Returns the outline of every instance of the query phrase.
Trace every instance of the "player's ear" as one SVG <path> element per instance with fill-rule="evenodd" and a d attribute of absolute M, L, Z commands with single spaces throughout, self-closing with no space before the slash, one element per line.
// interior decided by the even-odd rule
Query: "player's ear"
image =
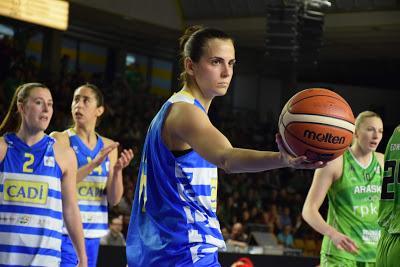
<path fill-rule="evenodd" d="M 184 60 L 184 62 L 185 72 L 189 75 L 193 76 L 194 74 L 194 69 L 193 71 L 194 63 L 191 58 L 187 57 Z"/>
<path fill-rule="evenodd" d="M 101 117 L 101 116 L 104 112 L 104 108 L 105 107 L 101 106 L 97 108 L 96 111 L 97 117 Z"/>

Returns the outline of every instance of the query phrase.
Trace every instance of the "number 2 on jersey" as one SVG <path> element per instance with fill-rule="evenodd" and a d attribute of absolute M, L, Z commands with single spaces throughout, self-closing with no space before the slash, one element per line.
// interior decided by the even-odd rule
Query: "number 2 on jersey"
<path fill-rule="evenodd" d="M 395 175 L 397 172 L 397 183 L 400 183 L 399 171 L 395 171 L 398 169 L 399 165 L 397 161 L 395 160 L 389 160 L 385 162 L 384 167 L 384 174 L 383 178 L 382 187 L 381 199 L 386 200 L 391 200 L 395 198 L 395 194 L 393 189 L 393 185 L 395 182 Z"/>
<path fill-rule="evenodd" d="M 33 169 L 29 167 L 34 163 L 34 155 L 30 153 L 26 153 L 25 152 L 24 157 L 28 159 L 24 162 L 23 167 L 23 172 L 30 173 L 34 172 L 33 171 Z"/>

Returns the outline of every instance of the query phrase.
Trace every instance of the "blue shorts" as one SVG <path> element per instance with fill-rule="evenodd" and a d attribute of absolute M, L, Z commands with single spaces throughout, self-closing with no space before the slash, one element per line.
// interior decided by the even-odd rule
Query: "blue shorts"
<path fill-rule="evenodd" d="M 78 259 L 72 242 L 68 235 L 62 235 L 61 256 L 61 262 L 60 267 L 75 267 L 78 263 Z M 100 238 L 85 238 L 85 244 L 88 261 L 88 267 L 96 267 L 99 248 L 100 242 Z"/>

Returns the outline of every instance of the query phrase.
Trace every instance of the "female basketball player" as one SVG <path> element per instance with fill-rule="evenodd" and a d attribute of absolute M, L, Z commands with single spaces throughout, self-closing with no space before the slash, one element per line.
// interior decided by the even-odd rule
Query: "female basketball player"
<path fill-rule="evenodd" d="M 400 162 L 400 126 L 397 126 L 392 135 L 387 145 L 385 153 L 385 162 L 381 196 L 378 214 L 378 222 L 382 229 L 380 239 L 378 243 L 376 265 L 380 267 L 395 267 L 399 266 L 400 245 L 400 182 L 399 164 Z"/>
<path fill-rule="evenodd" d="M 87 260 L 85 251 L 81 219 L 78 208 L 75 189 L 77 165 L 72 149 L 63 146 L 44 133 L 50 122 L 53 112 L 53 102 L 51 94 L 47 87 L 38 83 L 27 83 L 18 87 L 15 92 L 8 112 L 0 127 L 0 134 L 5 136 L 0 137 L 0 211 L 0 266 L 59 266 L 61 249 L 63 218 L 79 257 L 79 266 L 87 266 Z"/>
<path fill-rule="evenodd" d="M 214 97 L 225 95 L 231 81 L 235 59 L 235 51 L 232 39 L 222 31 L 199 27 L 190 27 L 181 39 L 183 72 L 181 76 L 184 84 L 183 89 L 171 97 L 163 106 L 150 125 L 144 145 L 131 219 L 128 232 L 127 255 L 129 266 L 219 266 L 216 249 L 225 247 L 216 213 L 217 187 L 217 167 L 223 168 L 227 172 L 254 172 L 289 166 L 295 167 L 312 168 L 323 166 L 322 162 L 311 164 L 305 163 L 305 157 L 292 158 L 285 151 L 277 152 L 261 151 L 233 148 L 228 139 L 212 125 L 207 115 L 209 108 Z M 277 137 L 278 147 L 282 147 L 281 137 Z"/>
<path fill-rule="evenodd" d="M 315 230 L 324 235 L 321 253 L 321 267 L 332 266 L 375 266 L 376 248 L 380 233 L 377 221 L 377 215 L 383 170 L 383 153 L 374 152 L 382 139 L 383 123 L 378 114 L 370 111 L 363 111 L 356 119 L 353 145 L 341 156 L 334 160 L 325 167 L 315 171 L 314 178 L 303 208 L 303 217 Z M 319 209 L 326 195 L 328 195 L 329 205 L 327 222 L 322 218 Z"/>
<path fill-rule="evenodd" d="M 123 193 L 122 170 L 129 164 L 133 157 L 133 153 L 131 149 L 123 150 L 119 159 L 116 148 L 119 145 L 110 139 L 100 136 L 94 131 L 98 120 L 104 111 L 104 102 L 102 93 L 97 87 L 91 84 L 86 84 L 79 87 L 75 90 L 71 107 L 72 116 L 74 121 L 74 126 L 63 132 L 55 132 L 51 134 L 60 142 L 74 149 L 78 162 L 77 185 L 78 201 L 82 217 L 88 262 L 88 266 L 95 267 L 100 243 L 100 238 L 108 233 L 108 204 L 113 206 L 119 203 Z M 68 235 L 63 235 L 61 266 L 76 266 L 77 258 Z"/>

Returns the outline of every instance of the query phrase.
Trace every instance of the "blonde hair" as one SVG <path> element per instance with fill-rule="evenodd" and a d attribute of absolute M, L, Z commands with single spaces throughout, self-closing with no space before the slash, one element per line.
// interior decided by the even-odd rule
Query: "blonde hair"
<path fill-rule="evenodd" d="M 360 113 L 359 114 L 355 121 L 355 129 L 358 130 L 363 122 L 368 118 L 376 117 L 382 120 L 382 118 L 376 113 L 372 111 L 364 111 Z"/>

